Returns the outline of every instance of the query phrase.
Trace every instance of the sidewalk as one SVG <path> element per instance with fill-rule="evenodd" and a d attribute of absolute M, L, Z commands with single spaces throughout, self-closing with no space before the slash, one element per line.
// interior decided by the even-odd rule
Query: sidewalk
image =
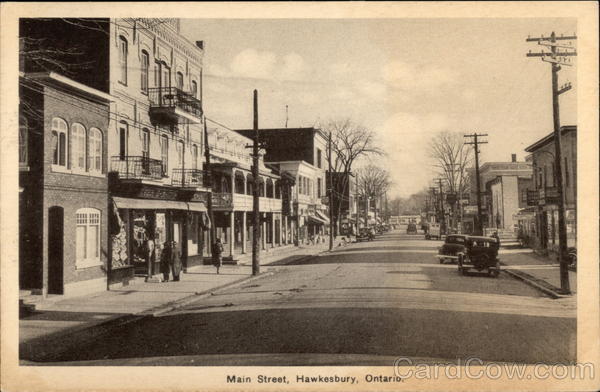
<path fill-rule="evenodd" d="M 560 289 L 560 265 L 550 258 L 537 255 L 532 250 L 521 249 L 518 251 L 504 252 L 500 252 L 500 259 L 501 263 L 504 267 L 502 269 L 511 275 L 535 287 L 541 291 L 554 298 L 558 298 L 563 296 Z M 576 295 L 577 289 L 577 273 L 569 270 L 569 280 L 571 292 Z"/>
<path fill-rule="evenodd" d="M 55 348 L 59 347 L 64 350 L 100 335 L 110 332 L 111 328 L 151 315 L 158 315 L 196 299 L 201 295 L 208 295 L 215 290 L 253 279 L 251 265 L 224 265 L 219 275 L 214 266 L 202 265 L 189 268 L 187 272 L 182 274 L 180 282 L 142 282 L 129 286 L 78 297 L 56 299 L 39 303 L 34 313 L 21 318 L 19 324 L 19 338 L 21 358 L 32 360 L 42 360 L 51 357 Z M 276 262 L 284 262 L 312 256 L 328 250 L 328 243 L 298 247 L 278 254 L 275 249 L 267 253 L 261 253 L 261 264 L 263 275 L 267 266 Z"/>

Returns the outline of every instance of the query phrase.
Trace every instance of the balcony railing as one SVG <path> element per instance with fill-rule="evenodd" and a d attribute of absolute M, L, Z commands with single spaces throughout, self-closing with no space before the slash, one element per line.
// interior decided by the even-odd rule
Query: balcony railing
<path fill-rule="evenodd" d="M 120 179 L 139 179 L 154 180 L 161 181 L 164 175 L 162 161 L 143 156 L 113 156 L 111 159 L 111 172 L 117 172 Z"/>
<path fill-rule="evenodd" d="M 192 95 L 174 87 L 169 87 L 167 88 L 148 88 L 150 105 L 151 108 L 178 108 L 197 117 L 202 117 L 202 110 L 201 101 Z"/>
<path fill-rule="evenodd" d="M 172 171 L 172 185 L 182 187 L 197 187 L 206 186 L 208 183 L 208 175 L 205 171 L 196 169 L 192 169 L 174 168 Z"/>

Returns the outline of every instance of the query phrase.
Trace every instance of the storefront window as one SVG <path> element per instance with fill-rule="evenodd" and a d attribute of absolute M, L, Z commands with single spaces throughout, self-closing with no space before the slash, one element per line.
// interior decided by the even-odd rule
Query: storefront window
<path fill-rule="evenodd" d="M 92 208 L 83 208 L 76 211 L 76 262 L 77 268 L 82 268 L 100 264 L 100 211 Z"/>

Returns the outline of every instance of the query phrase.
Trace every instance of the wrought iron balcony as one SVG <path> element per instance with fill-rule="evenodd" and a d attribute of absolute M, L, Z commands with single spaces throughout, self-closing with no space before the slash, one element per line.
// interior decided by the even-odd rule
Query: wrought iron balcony
<path fill-rule="evenodd" d="M 148 88 L 148 94 L 150 105 L 150 114 L 152 118 L 160 123 L 175 124 L 178 122 L 178 117 L 183 116 L 191 120 L 198 119 L 203 115 L 201 101 L 192 95 L 174 87 L 166 88 Z"/>
<path fill-rule="evenodd" d="M 174 168 L 172 171 L 172 185 L 180 187 L 197 187 L 208 186 L 209 182 L 208 175 L 205 171 L 196 169 L 192 169 Z"/>
<path fill-rule="evenodd" d="M 161 181 L 164 175 L 162 161 L 143 156 L 113 156 L 111 159 L 111 172 L 117 172 L 120 179 L 150 180 Z"/>

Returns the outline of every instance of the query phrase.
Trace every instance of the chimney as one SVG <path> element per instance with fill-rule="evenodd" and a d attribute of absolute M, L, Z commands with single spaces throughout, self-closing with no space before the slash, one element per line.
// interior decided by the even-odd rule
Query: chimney
<path fill-rule="evenodd" d="M 511 162 L 517 162 L 517 158 L 516 154 L 511 154 Z"/>

